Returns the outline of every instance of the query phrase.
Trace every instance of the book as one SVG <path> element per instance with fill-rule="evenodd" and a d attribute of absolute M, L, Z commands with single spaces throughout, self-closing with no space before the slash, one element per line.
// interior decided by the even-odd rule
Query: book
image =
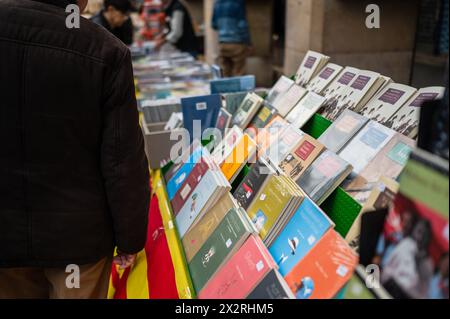
<path fill-rule="evenodd" d="M 297 210 L 277 237 L 273 242 L 269 248 L 270 253 L 274 258 L 279 267 L 280 274 L 285 276 L 292 270 L 295 265 L 299 263 L 327 231 L 334 226 L 330 220 L 316 204 L 312 202 L 309 198 L 305 198 Z"/>
<path fill-rule="evenodd" d="M 303 173 L 297 181 L 297 183 L 313 201 L 319 205 L 321 205 L 325 200 L 345 179 L 352 171 L 352 166 L 344 160 L 331 151 L 325 150 Z"/>
<path fill-rule="evenodd" d="M 183 124 L 183 116 L 182 112 L 173 112 L 168 121 L 164 127 L 164 130 L 172 130 L 181 127 Z"/>
<path fill-rule="evenodd" d="M 359 73 L 359 69 L 351 67 L 345 67 L 337 77 L 324 90 L 322 94 L 326 99 L 323 108 L 320 110 L 320 114 L 328 119 L 335 113 L 338 106 L 342 101 L 344 96 L 344 92 L 347 90 L 348 86 Z"/>
<path fill-rule="evenodd" d="M 327 56 L 314 51 L 309 50 L 306 54 L 296 74 L 296 83 L 301 86 L 305 87 L 308 83 L 324 66 L 329 61 L 330 57 Z"/>
<path fill-rule="evenodd" d="M 275 165 L 279 165 L 280 163 L 295 145 L 304 137 L 305 133 L 298 129 L 292 125 L 288 125 L 279 136 L 278 140 L 269 145 L 269 147 L 267 150 L 267 154 L 270 159 Z"/>
<path fill-rule="evenodd" d="M 267 103 L 271 105 L 273 105 L 279 97 L 280 97 L 288 91 L 290 87 L 294 85 L 294 81 L 285 76 L 281 76 L 269 92 L 266 98 Z"/>
<path fill-rule="evenodd" d="M 246 96 L 248 92 L 236 92 L 234 93 L 228 93 L 222 94 L 224 108 L 232 115 L 236 112 L 239 107 Z"/>
<path fill-rule="evenodd" d="M 203 132 L 208 128 L 212 128 L 215 127 L 218 115 L 222 104 L 221 97 L 218 93 L 213 95 L 190 97 L 181 99 L 184 128 L 189 132 L 190 140 L 196 139 L 201 140 Z M 195 126 L 195 132 L 193 131 Z"/>
<path fill-rule="evenodd" d="M 393 117 L 388 120 L 389 124 L 387 125 L 396 131 L 407 136 L 411 138 L 416 138 L 418 134 L 419 123 L 420 119 L 420 111 L 423 104 L 424 106 L 424 102 L 429 101 L 441 99 L 444 95 L 445 91 L 445 87 L 427 87 L 421 89 L 417 91 Z"/>
<path fill-rule="evenodd" d="M 293 213 L 292 208 L 293 203 L 297 208 L 303 198 L 301 190 L 294 189 L 290 184 L 287 177 L 283 175 L 269 175 L 265 184 L 261 189 L 247 211 L 248 215 L 254 224 L 261 238 L 265 241 L 269 239 L 272 231 L 280 220 L 284 218 L 286 214 L 290 215 Z"/>
<path fill-rule="evenodd" d="M 272 105 L 277 111 L 280 116 L 285 117 L 292 109 L 303 97 L 307 93 L 306 89 L 303 88 L 295 84 L 293 84 L 285 93 L 281 95 L 276 99 Z"/>
<path fill-rule="evenodd" d="M 271 121 L 273 117 L 277 112 L 274 108 L 266 103 L 264 103 L 261 107 L 257 113 L 250 122 L 246 129 L 246 132 L 250 137 L 255 138 L 258 134 L 258 130 L 263 128 Z"/>
<path fill-rule="evenodd" d="M 275 115 L 266 126 L 262 129 L 258 130 L 258 133 L 256 137 L 256 141 L 258 145 L 259 149 L 258 148 L 259 154 L 264 154 L 269 146 L 273 143 L 278 141 L 279 136 L 289 125 L 289 123 L 279 115 Z"/>
<path fill-rule="evenodd" d="M 232 116 L 226 109 L 222 108 L 221 108 L 219 112 L 218 117 L 216 123 L 216 128 L 220 130 L 221 136 L 225 136 L 226 129 L 230 127 Z"/>
<path fill-rule="evenodd" d="M 339 152 L 339 156 L 353 166 L 354 177 L 361 172 L 378 153 L 392 138 L 396 132 L 374 121 L 369 121 L 351 141 Z"/>
<path fill-rule="evenodd" d="M 312 163 L 325 149 L 324 145 L 319 142 L 310 136 L 305 134 L 301 140 L 295 144 L 295 146 L 282 160 L 279 165 L 280 169 L 289 176 L 292 180 L 297 181 L 301 175 Z"/>
<path fill-rule="evenodd" d="M 251 235 L 244 244 L 240 248 L 224 265 L 203 289 L 198 294 L 199 299 L 245 299 L 265 277 L 271 271 L 275 268 L 274 262 L 259 238 Z"/>
<path fill-rule="evenodd" d="M 242 129 L 246 128 L 261 106 L 264 101 L 261 97 L 254 93 L 248 93 L 232 118 L 231 125 L 240 127 Z"/>
<path fill-rule="evenodd" d="M 286 280 L 297 299 L 332 299 L 350 279 L 358 263 L 358 257 L 339 234 L 337 234 L 333 229 L 329 229 L 325 234 L 308 254 L 294 267 L 290 273 L 285 276 Z"/>
<path fill-rule="evenodd" d="M 316 93 L 312 92 L 308 92 L 299 102 L 286 117 L 286 120 L 296 127 L 301 129 L 310 119 L 324 104 L 326 99 Z"/>
<path fill-rule="evenodd" d="M 256 151 L 256 142 L 246 134 L 244 134 L 228 156 L 226 158 L 224 162 L 220 166 L 221 169 L 224 175 L 231 184 L 235 179 L 243 167 L 249 162 Z"/>
<path fill-rule="evenodd" d="M 234 255 L 254 231 L 250 222 L 246 220 L 245 212 L 240 209 L 231 209 L 225 216 L 217 227 L 188 264 L 189 269 L 194 288 L 198 295 L 211 278 L 218 278 L 214 275 L 219 269 L 230 257 Z"/>
<path fill-rule="evenodd" d="M 363 204 L 367 199 L 372 189 L 376 184 L 380 178 L 382 176 L 396 180 L 405 166 L 409 157 L 409 155 L 415 146 L 415 141 L 404 136 L 398 133 L 395 133 L 392 138 L 377 154 L 359 174 L 347 185 L 344 188 L 354 199 Z"/>
<path fill-rule="evenodd" d="M 344 110 L 342 113 L 323 134 L 319 137 L 318 141 L 322 143 L 326 148 L 333 152 L 338 153 L 362 128 L 368 121 L 368 119 L 361 115 L 350 110 Z"/>
<path fill-rule="evenodd" d="M 339 65 L 332 63 L 328 63 L 306 86 L 307 89 L 318 94 L 322 94 L 325 89 L 339 74 L 342 71 L 343 67 Z"/>
<path fill-rule="evenodd" d="M 218 168 L 210 168 L 203 176 L 194 190 L 184 202 L 184 204 L 175 218 L 175 220 L 180 238 L 183 238 L 187 231 L 197 223 L 202 217 L 223 195 L 225 193 L 231 189 L 230 184 L 226 181 L 221 172 Z"/>
<path fill-rule="evenodd" d="M 360 112 L 360 113 L 368 118 L 383 124 L 391 129 L 396 118 L 394 116 L 399 110 L 411 97 L 417 90 L 414 88 L 409 86 L 396 83 L 390 83 L 367 103 Z"/>
<path fill-rule="evenodd" d="M 233 194 L 240 206 L 246 210 L 247 210 L 252 203 L 255 197 L 264 186 L 270 176 L 278 173 L 271 163 L 263 157 L 260 157 L 250 168 L 250 172 L 245 176 L 241 183 L 236 189 Z"/>
<path fill-rule="evenodd" d="M 385 82 L 386 78 L 375 72 L 370 71 L 360 70 L 358 74 L 348 86 L 346 90 L 342 93 L 342 97 L 339 101 L 334 111 L 328 118 L 333 121 L 341 114 L 344 109 L 349 109 L 355 112 L 359 113 L 360 111 L 374 95 Z"/>
<path fill-rule="evenodd" d="M 236 201 L 230 193 L 225 193 L 210 210 L 208 210 L 198 223 L 189 230 L 183 237 L 182 242 L 187 262 L 189 263 L 206 241 L 211 235 L 222 221 L 227 213 L 231 210 L 238 208 Z"/>
<path fill-rule="evenodd" d="M 234 126 L 231 128 L 225 130 L 225 134 L 224 138 L 220 141 L 214 141 L 217 143 L 214 148 L 212 155 L 213 159 L 216 164 L 221 165 L 226 158 L 227 158 L 241 138 L 242 138 L 243 134 L 242 130 L 238 126 Z"/>
<path fill-rule="evenodd" d="M 255 89 L 256 84 L 255 75 L 247 75 L 243 76 L 219 79 L 210 81 L 210 88 L 211 94 L 233 93 L 236 92 L 251 91 Z"/>
<path fill-rule="evenodd" d="M 173 172 L 173 176 L 168 180 L 166 187 L 168 195 L 169 200 L 173 199 L 175 195 L 181 187 L 186 179 L 188 177 L 192 170 L 199 161 L 201 159 L 202 155 L 207 153 L 206 149 L 200 146 L 193 149 L 192 153 L 187 153 L 188 157 L 183 158 L 180 162 L 174 169 L 177 172 Z"/>
<path fill-rule="evenodd" d="M 265 300 L 288 299 L 296 299 L 285 280 L 277 270 L 273 268 L 264 278 L 253 290 L 247 297 L 247 299 L 254 300 Z"/>

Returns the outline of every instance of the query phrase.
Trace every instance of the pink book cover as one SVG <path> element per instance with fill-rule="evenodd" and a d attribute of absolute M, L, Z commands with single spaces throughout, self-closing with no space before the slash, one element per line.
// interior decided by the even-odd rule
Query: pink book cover
<path fill-rule="evenodd" d="M 174 216 L 176 216 L 179 212 L 183 206 L 186 200 L 191 194 L 195 189 L 198 184 L 202 178 L 210 168 L 210 167 L 203 156 L 202 158 L 194 167 L 190 174 L 184 182 L 172 200 L 171 203 Z"/>
<path fill-rule="evenodd" d="M 198 295 L 199 299 L 244 299 L 254 288 L 275 266 L 272 258 L 268 258 L 267 248 L 262 249 L 262 243 L 260 238 L 255 236 L 251 236 L 247 240 L 228 262 L 224 265 L 201 291 Z"/>

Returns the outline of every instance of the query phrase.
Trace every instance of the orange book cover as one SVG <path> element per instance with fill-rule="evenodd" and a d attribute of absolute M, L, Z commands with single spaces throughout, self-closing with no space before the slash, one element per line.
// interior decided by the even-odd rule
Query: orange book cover
<path fill-rule="evenodd" d="M 332 299 L 339 291 L 350 279 L 358 263 L 358 258 L 356 254 L 339 234 L 335 230 L 330 229 L 315 246 L 285 277 L 288 284 L 297 299 Z"/>
<path fill-rule="evenodd" d="M 241 168 L 248 160 L 253 154 L 256 150 L 256 143 L 248 134 L 244 134 L 231 153 L 225 160 L 221 165 L 221 169 L 228 181 L 232 181 L 233 178 L 236 174 Z"/>

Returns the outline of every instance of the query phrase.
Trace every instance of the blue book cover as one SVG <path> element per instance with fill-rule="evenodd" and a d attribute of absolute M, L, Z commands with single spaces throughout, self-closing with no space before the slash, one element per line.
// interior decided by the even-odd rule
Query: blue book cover
<path fill-rule="evenodd" d="M 182 98 L 181 101 L 183 117 L 184 128 L 188 130 L 190 137 L 191 141 L 195 139 L 201 140 L 202 136 L 194 136 L 194 120 L 201 121 L 201 131 L 196 133 L 202 134 L 208 128 L 214 128 L 216 124 L 217 118 L 222 105 L 222 100 L 220 94 L 213 94 L 213 95 L 190 97 L 188 98 Z"/>
<path fill-rule="evenodd" d="M 210 81 L 210 88 L 211 94 L 235 93 L 237 92 L 250 91 L 254 90 L 256 86 L 256 81 L 254 75 L 246 75 L 246 76 L 226 78 L 222 79 L 214 80 Z"/>
<path fill-rule="evenodd" d="M 196 219 L 197 217 L 215 192 L 218 186 L 219 186 L 215 178 L 212 170 L 209 170 L 203 177 L 195 189 L 191 194 L 179 212 L 176 217 L 176 222 L 179 233 L 181 239 L 189 229 Z"/>
<path fill-rule="evenodd" d="M 298 262 L 303 259 L 312 248 L 333 224 L 327 216 L 323 213 L 319 207 L 312 202 L 309 198 L 305 198 L 299 207 L 285 227 L 269 248 L 270 253 L 279 266 L 279 271 L 283 276 L 287 275 Z"/>
<path fill-rule="evenodd" d="M 189 175 L 194 167 L 199 162 L 204 151 L 203 147 L 197 147 L 189 157 L 188 159 L 179 169 L 174 175 L 167 183 L 167 187 L 166 187 L 169 199 L 172 200 L 183 183 Z"/>

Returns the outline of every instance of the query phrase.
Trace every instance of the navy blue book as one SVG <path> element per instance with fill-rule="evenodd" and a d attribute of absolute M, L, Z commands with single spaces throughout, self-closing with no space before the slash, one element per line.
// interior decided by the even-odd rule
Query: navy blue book
<path fill-rule="evenodd" d="M 201 140 L 201 136 L 193 136 L 194 126 L 194 121 L 196 120 L 201 121 L 199 127 L 201 131 L 195 133 L 203 135 L 203 132 L 208 128 L 214 128 L 216 125 L 217 118 L 222 105 L 222 100 L 220 94 L 215 94 L 211 95 L 191 97 L 187 98 L 182 98 L 181 100 L 184 128 L 188 130 L 191 140 L 196 139 Z"/>
<path fill-rule="evenodd" d="M 245 76 L 235 77 L 219 79 L 210 81 L 210 88 L 211 94 L 235 93 L 236 92 L 252 91 L 255 89 L 256 85 L 255 75 L 247 75 Z"/>

